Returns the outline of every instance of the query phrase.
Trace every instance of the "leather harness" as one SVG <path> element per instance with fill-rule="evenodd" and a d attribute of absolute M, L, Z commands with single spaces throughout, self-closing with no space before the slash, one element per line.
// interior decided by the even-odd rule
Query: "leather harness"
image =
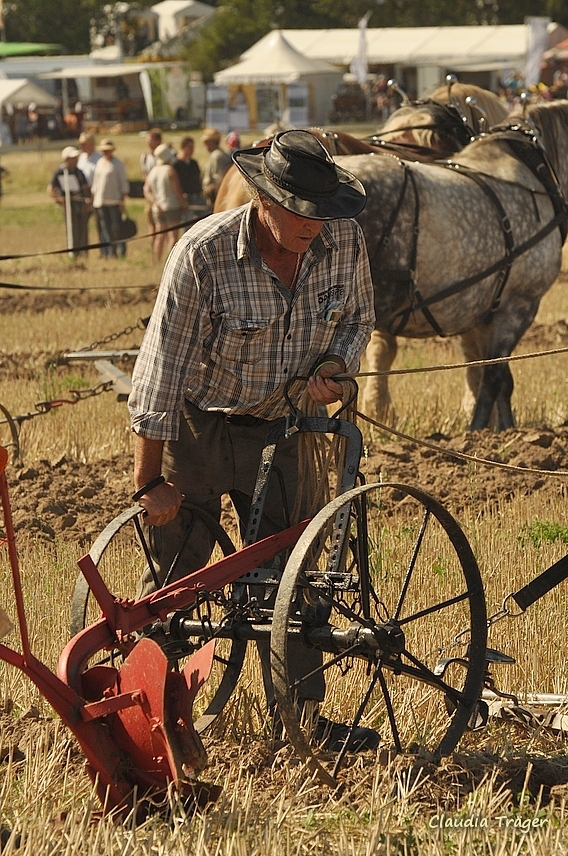
<path fill-rule="evenodd" d="M 410 276 L 399 277 L 409 285 L 409 305 L 396 311 L 388 320 L 386 328 L 394 336 L 402 334 L 412 313 L 421 311 L 437 335 L 444 337 L 448 336 L 437 322 L 429 307 L 466 289 L 494 274 L 498 274 L 491 304 L 486 316 L 486 323 L 499 307 L 502 295 L 515 259 L 532 248 L 558 227 L 564 244 L 567 233 L 568 205 L 549 159 L 535 131 L 520 125 L 515 125 L 505 130 L 496 129 L 491 132 L 491 139 L 504 139 L 509 145 L 514 156 L 531 170 L 551 200 L 555 213 L 554 218 L 529 239 L 515 246 L 511 223 L 501 201 L 482 173 L 452 161 L 434 161 L 432 165 L 452 170 L 477 184 L 487 197 L 497 213 L 505 244 L 505 252 L 503 257 L 480 272 L 460 281 L 452 283 L 436 294 L 426 298 L 422 297 L 417 286 L 416 274 L 417 249 L 419 229 L 420 200 L 415 176 L 409 163 L 401 162 L 405 175 L 400 194 L 379 243 L 378 251 L 387 245 L 408 188 L 412 187 L 415 202 L 412 232 L 413 242 L 411 251 Z"/>

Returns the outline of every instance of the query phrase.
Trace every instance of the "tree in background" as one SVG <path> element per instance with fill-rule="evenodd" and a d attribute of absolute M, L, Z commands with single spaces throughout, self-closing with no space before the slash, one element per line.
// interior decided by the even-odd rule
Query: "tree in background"
<path fill-rule="evenodd" d="M 156 0 L 137 0 L 137 3 L 116 3 L 112 5 L 103 5 L 97 0 L 9 0 L 3 4 L 5 32 L 5 41 L 18 42 L 32 41 L 61 44 L 66 52 L 70 54 L 90 53 L 91 47 L 91 32 L 94 24 L 95 29 L 101 22 L 105 22 L 116 6 L 124 6 L 130 10 L 151 6 Z"/>

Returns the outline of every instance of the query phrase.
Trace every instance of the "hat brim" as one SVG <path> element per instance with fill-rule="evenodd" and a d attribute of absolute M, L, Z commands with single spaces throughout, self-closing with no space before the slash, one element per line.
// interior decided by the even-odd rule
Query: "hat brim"
<path fill-rule="evenodd" d="M 352 174 L 335 164 L 339 182 L 338 190 L 333 196 L 317 197 L 310 195 L 299 196 L 279 186 L 270 180 L 263 168 L 264 157 L 271 147 L 258 147 L 238 150 L 232 154 L 232 159 L 239 170 L 258 190 L 262 194 L 296 215 L 311 219 L 328 220 L 354 217 L 362 211 L 366 204 L 367 198 L 363 184 Z"/>

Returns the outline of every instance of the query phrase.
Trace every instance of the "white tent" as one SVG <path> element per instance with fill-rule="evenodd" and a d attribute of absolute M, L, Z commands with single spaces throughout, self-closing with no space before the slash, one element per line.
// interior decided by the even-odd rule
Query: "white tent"
<path fill-rule="evenodd" d="M 303 55 L 290 44 L 280 30 L 274 30 L 266 37 L 257 44 L 259 49 L 237 64 L 219 72 L 215 76 L 216 84 L 273 83 L 292 83 L 307 75 L 313 75 L 337 73 L 337 68 L 329 63 L 319 59 L 311 59 Z"/>
<path fill-rule="evenodd" d="M 295 84 L 305 84 L 308 90 L 309 112 L 309 122 L 313 124 L 325 123 L 331 110 L 331 99 L 342 79 L 342 74 L 339 69 L 320 59 L 312 59 L 305 56 L 291 45 L 280 30 L 275 30 L 262 40 L 262 48 L 235 65 L 219 72 L 215 76 L 215 84 L 225 86 L 281 87 L 282 113 L 286 108 L 286 89 Z"/>
<path fill-rule="evenodd" d="M 150 8 L 158 17 L 159 40 L 164 41 L 175 37 L 183 27 L 200 19 L 206 20 L 214 14 L 216 10 L 211 5 L 194 0 L 163 0 Z"/>
<path fill-rule="evenodd" d="M 528 38 L 528 27 L 524 24 L 514 25 L 423 27 L 409 28 L 367 28 L 367 59 L 369 65 L 385 65 L 394 64 L 410 66 L 435 65 L 452 67 L 459 70 L 482 65 L 494 68 L 525 66 Z M 299 30 L 293 29 L 281 31 L 289 44 L 307 58 L 323 60 L 337 65 L 348 66 L 357 55 L 359 47 L 359 32 L 357 28 L 349 29 Z M 272 34 L 268 34 L 246 51 L 243 57 L 249 59 L 263 54 Z M 549 47 L 565 37 L 563 28 L 552 22 L 548 27 L 549 37 Z"/>
<path fill-rule="evenodd" d="M 39 107 L 55 107 L 58 103 L 57 99 L 45 90 L 24 78 L 19 79 L 0 79 L 0 105 L 6 103 L 14 105 L 21 103 L 27 105 L 33 102 Z"/>

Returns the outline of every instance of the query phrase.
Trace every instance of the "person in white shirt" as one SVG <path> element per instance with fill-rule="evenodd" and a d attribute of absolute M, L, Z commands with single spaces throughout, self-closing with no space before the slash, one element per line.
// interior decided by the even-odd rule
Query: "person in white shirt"
<path fill-rule="evenodd" d="M 144 187 L 144 194 L 147 201 L 151 203 L 153 217 L 156 227 L 153 244 L 153 255 L 155 260 L 159 261 L 165 245 L 168 254 L 178 239 L 179 229 L 164 230 L 171 226 L 181 225 L 184 211 L 187 207 L 187 201 L 183 194 L 178 175 L 172 164 L 176 157 L 176 151 L 166 144 L 162 144 L 155 149 L 154 155 L 156 163 L 147 177 Z"/>
<path fill-rule="evenodd" d="M 129 186 L 124 165 L 119 159 L 114 156 L 115 147 L 111 139 L 104 139 L 98 147 L 103 156 L 96 164 L 92 186 L 93 206 L 97 215 L 100 239 L 101 243 L 106 244 L 101 250 L 102 257 L 117 256 L 124 257 L 126 253 L 126 244 L 121 239 L 121 218 L 125 208 L 125 199 L 129 191 Z"/>
<path fill-rule="evenodd" d="M 77 166 L 84 174 L 88 184 L 92 186 L 95 168 L 97 163 L 102 158 L 102 153 L 96 150 L 95 145 L 95 138 L 93 134 L 83 132 L 79 138 L 79 144 L 81 151 L 79 155 Z"/>

